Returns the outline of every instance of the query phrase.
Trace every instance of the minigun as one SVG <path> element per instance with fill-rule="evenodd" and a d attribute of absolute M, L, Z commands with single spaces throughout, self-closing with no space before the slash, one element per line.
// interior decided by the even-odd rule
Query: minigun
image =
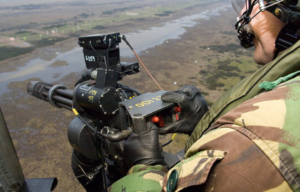
<path fill-rule="evenodd" d="M 73 111 L 76 116 L 69 125 L 68 130 L 68 138 L 69 142 L 74 149 L 72 157 L 72 167 L 75 175 L 79 181 L 87 191 L 92 190 L 106 191 L 109 185 L 126 174 L 129 168 L 125 166 L 122 150 L 122 141 L 128 137 L 132 132 L 139 134 L 147 130 L 146 122 L 151 121 L 160 127 L 178 120 L 178 108 L 172 103 L 165 103 L 161 101 L 160 96 L 166 91 L 160 91 L 153 93 L 142 94 L 130 87 L 122 85 L 118 82 L 127 75 L 132 75 L 140 72 L 139 63 L 134 63 L 120 62 L 120 57 L 119 44 L 122 39 L 132 48 L 124 36 L 119 33 L 111 33 L 113 34 L 94 35 L 79 37 L 78 44 L 82 47 L 87 70 L 83 73 L 81 78 L 76 82 L 74 90 L 69 89 L 63 85 L 52 85 L 47 83 L 36 81 L 31 81 L 27 87 L 27 92 L 31 95 L 48 102 L 53 106 L 57 108 L 64 108 Z M 169 165 L 171 166 L 177 160 L 171 159 Z M 99 185 L 99 179 L 102 179 L 102 185 Z"/>

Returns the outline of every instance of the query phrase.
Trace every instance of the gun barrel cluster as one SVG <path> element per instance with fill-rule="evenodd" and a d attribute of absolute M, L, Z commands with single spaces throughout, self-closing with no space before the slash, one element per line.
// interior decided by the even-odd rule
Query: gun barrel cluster
<path fill-rule="evenodd" d="M 64 108 L 70 110 L 72 110 L 73 98 L 73 90 L 67 88 L 63 86 L 56 86 L 42 82 L 38 81 L 32 81 L 28 84 L 27 88 L 27 92 L 31 95 L 36 97 L 42 100 L 49 102 L 56 107 L 60 108 Z"/>

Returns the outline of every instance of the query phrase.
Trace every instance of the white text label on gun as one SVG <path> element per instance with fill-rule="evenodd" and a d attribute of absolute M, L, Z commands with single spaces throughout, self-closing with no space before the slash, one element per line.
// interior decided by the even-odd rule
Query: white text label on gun
<path fill-rule="evenodd" d="M 92 62 L 96 62 L 95 57 L 93 56 L 87 56 L 85 57 L 86 61 Z"/>

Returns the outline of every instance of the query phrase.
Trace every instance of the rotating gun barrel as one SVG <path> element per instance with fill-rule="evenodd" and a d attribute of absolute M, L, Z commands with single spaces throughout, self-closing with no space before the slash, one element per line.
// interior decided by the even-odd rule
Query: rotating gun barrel
<path fill-rule="evenodd" d="M 38 81 L 31 81 L 27 86 L 27 91 L 30 95 L 35 96 L 35 97 L 48 102 L 55 107 L 60 108 L 64 108 L 70 110 L 72 110 L 73 96 L 73 90 L 69 89 L 66 87 L 62 85 L 53 85 L 46 83 Z"/>

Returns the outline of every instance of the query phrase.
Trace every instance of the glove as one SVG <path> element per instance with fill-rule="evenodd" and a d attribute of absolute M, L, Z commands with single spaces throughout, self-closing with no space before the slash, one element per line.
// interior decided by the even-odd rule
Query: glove
<path fill-rule="evenodd" d="M 180 116 L 179 121 L 178 121 L 167 126 L 159 129 L 159 134 L 176 133 L 184 133 L 190 135 L 202 117 L 208 110 L 208 106 L 206 101 L 201 94 L 200 90 L 193 86 L 187 85 L 175 91 L 167 92 L 162 95 L 161 99 L 165 102 L 177 103 L 182 109 Z"/>
<path fill-rule="evenodd" d="M 132 133 L 123 144 L 124 149 L 123 151 L 123 155 L 126 165 L 130 168 L 134 165 L 138 164 L 157 165 L 159 164 L 167 167 L 167 165 L 164 160 L 163 158 L 162 151 L 161 147 L 159 143 L 159 138 L 158 129 L 153 123 L 149 122 L 147 125 L 147 131 L 146 131 L 139 135 Z"/>

